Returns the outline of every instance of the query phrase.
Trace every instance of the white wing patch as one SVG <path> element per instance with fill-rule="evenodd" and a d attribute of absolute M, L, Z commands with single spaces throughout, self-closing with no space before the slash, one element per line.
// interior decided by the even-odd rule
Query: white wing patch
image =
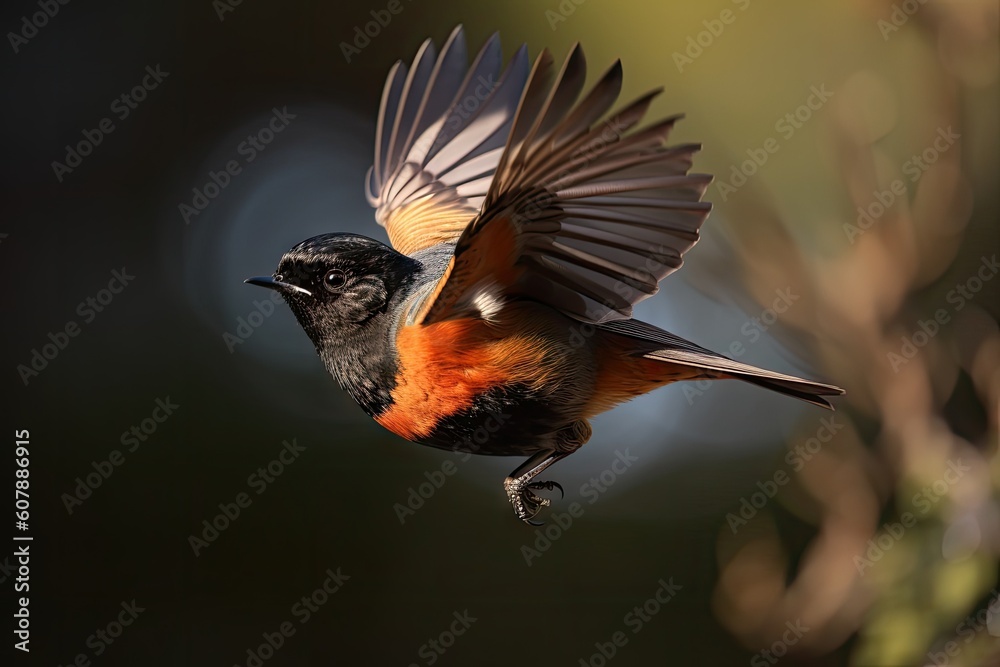
<path fill-rule="evenodd" d="M 504 305 L 504 295 L 502 286 L 492 280 L 479 282 L 470 292 L 472 305 L 479 313 L 482 319 L 492 323 L 497 321 L 498 316 Z"/>

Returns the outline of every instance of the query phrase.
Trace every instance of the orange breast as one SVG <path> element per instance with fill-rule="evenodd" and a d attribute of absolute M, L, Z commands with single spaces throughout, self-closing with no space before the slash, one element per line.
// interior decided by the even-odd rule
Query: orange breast
<path fill-rule="evenodd" d="M 480 320 L 462 319 L 441 322 L 425 326 L 406 326 L 399 331 L 396 342 L 400 367 L 396 377 L 397 384 L 392 393 L 393 405 L 375 419 L 385 428 L 409 440 L 418 440 L 429 435 L 441 420 L 471 407 L 476 397 L 494 388 L 509 384 L 525 384 L 536 388 L 550 381 L 551 366 L 547 361 L 547 347 L 544 340 L 529 334 L 515 333 L 508 335 Z"/>

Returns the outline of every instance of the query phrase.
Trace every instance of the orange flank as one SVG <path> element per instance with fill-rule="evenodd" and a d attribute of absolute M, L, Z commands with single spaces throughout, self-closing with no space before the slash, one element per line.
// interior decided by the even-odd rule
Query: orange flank
<path fill-rule="evenodd" d="M 645 358 L 640 354 L 636 341 L 629 338 L 607 333 L 598 340 L 599 349 L 595 357 L 598 361 L 598 366 L 594 393 L 585 406 L 582 416 L 588 418 L 606 411 L 619 404 L 673 382 L 705 377 L 711 372 L 700 368 Z"/>
<path fill-rule="evenodd" d="M 392 392 L 393 404 L 375 419 L 384 427 L 409 441 L 430 435 L 441 420 L 471 407 L 475 397 L 499 386 L 510 384 L 524 384 L 538 389 L 552 379 L 548 347 L 545 340 L 527 333 L 507 335 L 479 319 L 457 319 L 426 325 L 406 326 L 399 331 L 396 342 L 400 367 L 396 376 L 397 384 Z"/>

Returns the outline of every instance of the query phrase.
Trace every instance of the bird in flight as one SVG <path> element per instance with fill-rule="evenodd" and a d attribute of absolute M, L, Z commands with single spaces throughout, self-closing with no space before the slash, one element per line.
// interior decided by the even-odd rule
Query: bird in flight
<path fill-rule="evenodd" d="M 273 276 L 250 278 L 246 282 L 280 292 L 331 374 L 376 422 L 406 440 L 439 448 L 488 455 L 528 457 L 503 482 L 515 515 L 529 524 L 551 500 L 538 492 L 562 490 L 557 483 L 534 480 L 539 473 L 584 445 L 592 434 L 588 419 L 636 396 L 676 381 L 736 378 L 831 409 L 825 397 L 844 393 L 840 388 L 750 366 L 715 353 L 631 316 L 634 304 L 656 293 L 659 282 L 682 265 L 684 254 L 694 246 L 712 205 L 701 200 L 712 176 L 689 172 L 699 144 L 666 144 L 679 115 L 641 124 L 657 89 L 615 109 L 623 79 L 619 60 L 583 95 L 586 65 L 582 48 L 575 46 L 558 72 L 547 50 L 531 62 L 523 45 L 504 67 L 499 38 L 493 34 L 469 65 L 464 31 L 458 26 L 438 52 L 431 40 L 424 42 L 409 67 L 398 61 L 389 72 L 378 113 L 374 160 L 366 180 L 367 197 L 392 246 L 348 232 L 324 234 L 301 242 L 283 255 Z"/>

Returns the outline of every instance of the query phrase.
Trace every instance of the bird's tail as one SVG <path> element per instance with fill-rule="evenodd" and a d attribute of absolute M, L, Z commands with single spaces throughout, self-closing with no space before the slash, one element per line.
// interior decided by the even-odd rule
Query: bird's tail
<path fill-rule="evenodd" d="M 844 390 L 834 385 L 817 382 L 760 368 L 725 357 L 647 323 L 633 320 L 607 322 L 598 326 L 602 330 L 643 342 L 638 351 L 643 358 L 665 363 L 664 378 L 677 379 L 693 379 L 693 377 L 678 377 L 676 371 L 667 369 L 679 366 L 704 371 L 695 377 L 720 378 L 735 378 L 832 410 L 833 406 L 825 397 L 845 394 Z"/>
<path fill-rule="evenodd" d="M 746 368 L 738 371 L 732 370 L 724 371 L 724 376 L 735 378 L 799 399 L 818 406 L 833 410 L 833 405 L 824 397 L 842 395 L 846 392 L 837 386 L 817 382 L 782 374 L 743 364 L 738 364 Z"/>

